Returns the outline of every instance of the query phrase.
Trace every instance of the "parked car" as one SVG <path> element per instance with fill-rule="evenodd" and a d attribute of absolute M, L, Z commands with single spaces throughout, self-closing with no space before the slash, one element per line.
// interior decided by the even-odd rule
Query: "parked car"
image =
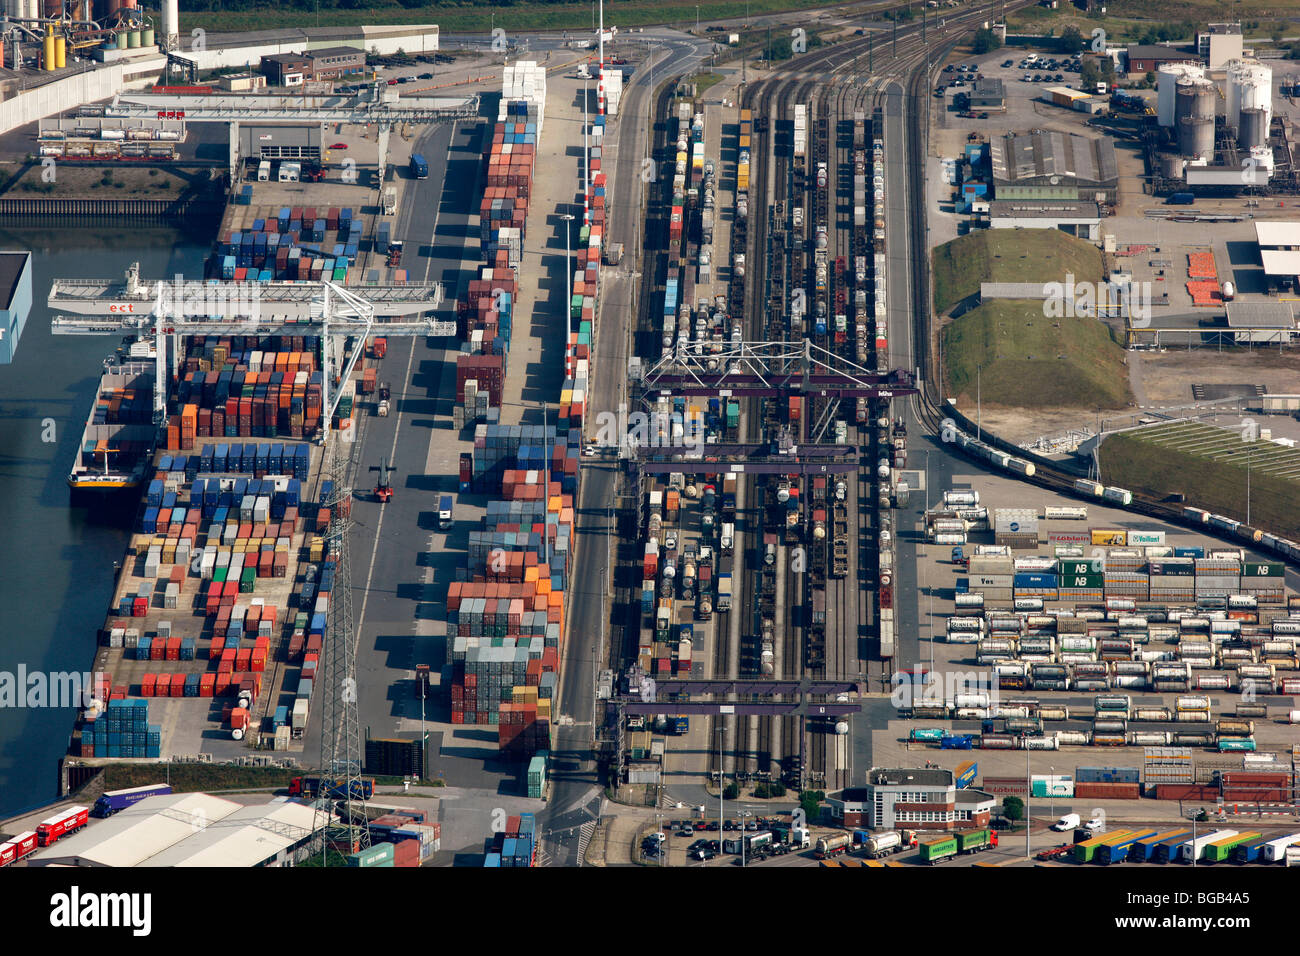
<path fill-rule="evenodd" d="M 421 73 L 418 78 L 421 80 L 432 80 L 435 76 L 431 73 Z"/>
<path fill-rule="evenodd" d="M 688 837 L 693 835 L 693 831 L 688 828 L 684 828 L 676 834 L 679 836 L 682 837 Z"/>
<path fill-rule="evenodd" d="M 714 859 L 718 854 L 710 848 L 701 848 L 696 850 L 692 853 L 691 858 L 700 861 L 708 861 Z"/>
<path fill-rule="evenodd" d="M 387 81 L 387 85 L 397 85 L 399 79 L 391 78 Z"/>
<path fill-rule="evenodd" d="M 986 112 L 982 112 L 978 114 L 978 119 L 985 120 L 989 118 L 989 114 Z"/>
<path fill-rule="evenodd" d="M 334 150 L 346 150 L 348 147 L 346 143 L 339 142 L 330 145 L 329 149 Z"/>
<path fill-rule="evenodd" d="M 1014 60 L 1008 59 L 1001 64 L 1002 68 L 1009 68 L 1013 66 Z"/>

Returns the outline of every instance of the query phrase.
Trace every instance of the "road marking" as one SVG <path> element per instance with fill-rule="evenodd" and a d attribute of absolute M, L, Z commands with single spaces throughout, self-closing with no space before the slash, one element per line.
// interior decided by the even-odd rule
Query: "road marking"
<path fill-rule="evenodd" d="M 381 538 L 382 526 L 386 510 L 381 504 L 379 518 L 376 525 L 375 538 L 371 554 L 365 589 L 359 613 L 354 624 L 354 646 L 353 653 L 354 661 L 361 634 L 375 567 L 375 559 Z M 408 359 L 408 365 L 403 382 L 403 388 L 399 398 L 404 398 L 409 386 L 416 344 L 413 338 L 411 343 L 412 347 Z M 402 414 L 399 410 L 389 457 L 389 463 L 393 461 L 402 423 Z"/>

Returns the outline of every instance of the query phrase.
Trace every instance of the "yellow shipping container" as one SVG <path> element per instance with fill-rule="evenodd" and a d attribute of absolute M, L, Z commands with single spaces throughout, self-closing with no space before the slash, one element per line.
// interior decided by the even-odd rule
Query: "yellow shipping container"
<path fill-rule="evenodd" d="M 1090 529 L 1091 544 L 1101 546 L 1118 546 L 1122 547 L 1127 545 L 1127 531 L 1122 529 Z"/>

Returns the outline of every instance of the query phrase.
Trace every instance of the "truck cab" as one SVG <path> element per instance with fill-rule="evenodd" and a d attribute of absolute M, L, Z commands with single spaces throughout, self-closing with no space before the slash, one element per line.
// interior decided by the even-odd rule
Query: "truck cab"
<path fill-rule="evenodd" d="M 968 566 L 967 558 L 965 557 L 963 547 L 957 546 L 951 549 L 950 555 L 952 564 L 956 566 L 964 568 Z"/>
<path fill-rule="evenodd" d="M 445 531 L 451 528 L 454 522 L 453 512 L 454 512 L 452 495 L 448 494 L 444 494 L 440 496 L 438 510 L 438 522 L 440 530 Z"/>

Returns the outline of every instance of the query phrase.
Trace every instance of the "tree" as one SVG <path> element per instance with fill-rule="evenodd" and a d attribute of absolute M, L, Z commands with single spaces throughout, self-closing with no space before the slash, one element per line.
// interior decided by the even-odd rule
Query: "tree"
<path fill-rule="evenodd" d="M 1081 82 L 1085 89 L 1091 90 L 1100 79 L 1100 71 L 1094 58 L 1089 57 L 1084 59 L 1081 64 L 1080 71 L 1080 76 Z"/>
<path fill-rule="evenodd" d="M 1156 88 L 1158 79 L 1157 74 L 1153 71 L 1148 71 L 1145 75 L 1145 81 L 1147 88 Z"/>
<path fill-rule="evenodd" d="M 734 782 L 727 784 L 723 791 L 723 799 L 733 801 L 738 799 L 740 791 L 738 785 Z"/>
<path fill-rule="evenodd" d="M 972 50 L 975 55 L 981 55 L 999 49 L 1002 43 L 992 30 L 987 28 L 981 28 L 974 33 L 972 41 Z"/>
<path fill-rule="evenodd" d="M 1022 800 L 1015 796 L 1007 796 L 1003 802 L 1003 814 L 1008 820 L 1015 821 L 1023 820 L 1024 814 L 1024 804 Z"/>
<path fill-rule="evenodd" d="M 779 783 L 773 783 L 768 786 L 768 791 L 771 797 L 778 798 L 786 795 L 787 789 L 784 784 L 777 782 Z"/>
<path fill-rule="evenodd" d="M 1073 53 L 1077 52 L 1082 48 L 1084 41 L 1081 31 L 1075 26 L 1071 24 L 1065 27 L 1059 39 L 1059 49 L 1067 53 Z"/>
<path fill-rule="evenodd" d="M 804 813 L 807 821 L 811 824 L 819 820 L 821 814 L 820 805 L 825 796 L 823 791 L 804 791 L 799 794 L 800 806 Z"/>
<path fill-rule="evenodd" d="M 1282 29 L 1278 27 L 1275 27 L 1271 35 L 1271 39 L 1274 46 L 1280 46 L 1283 40 L 1284 35 Z"/>

